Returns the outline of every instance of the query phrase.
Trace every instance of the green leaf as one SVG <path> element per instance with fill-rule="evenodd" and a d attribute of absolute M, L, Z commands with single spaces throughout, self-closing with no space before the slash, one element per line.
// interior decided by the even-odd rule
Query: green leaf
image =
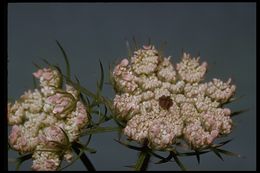
<path fill-rule="evenodd" d="M 107 116 L 107 112 L 108 112 L 107 106 L 104 106 L 105 111 L 104 116 Z"/>
<path fill-rule="evenodd" d="M 226 104 L 234 102 L 244 97 L 246 95 L 242 95 L 240 96 L 235 98 L 231 98 L 225 103 L 223 104 Z"/>
<path fill-rule="evenodd" d="M 80 153 L 78 154 L 76 158 L 75 158 L 68 164 L 62 168 L 58 169 L 58 171 L 59 171 L 63 170 L 71 165 L 77 161 L 81 156 L 84 152 L 85 151 L 80 149 Z"/>
<path fill-rule="evenodd" d="M 49 61 L 44 58 L 41 58 L 43 62 L 47 64 L 49 66 L 53 67 L 53 65 L 49 62 L 47 62 Z"/>
<path fill-rule="evenodd" d="M 213 148 L 210 149 L 216 154 L 217 158 L 218 156 L 223 162 L 224 160 L 223 158 L 217 149 Z"/>
<path fill-rule="evenodd" d="M 77 76 L 75 74 L 74 77 L 78 85 L 79 84 L 80 86 L 80 82 Z"/>
<path fill-rule="evenodd" d="M 59 127 L 63 133 L 65 137 L 66 141 L 66 143 L 68 146 L 70 142 L 69 138 L 67 134 L 63 129 L 64 128 Z"/>
<path fill-rule="evenodd" d="M 47 142 L 52 143 L 56 144 L 56 147 L 59 148 L 65 148 L 63 149 L 67 148 L 67 145 L 65 145 L 57 141 L 51 140 L 50 140 Z"/>
<path fill-rule="evenodd" d="M 249 108 L 241 110 L 233 112 L 232 112 L 230 116 L 233 117 L 237 115 L 241 114 L 249 110 Z"/>
<path fill-rule="evenodd" d="M 152 151 L 150 151 L 151 155 L 152 155 L 160 159 L 167 159 L 165 157 L 161 156 L 158 154 Z"/>
<path fill-rule="evenodd" d="M 204 148 L 204 149 L 208 149 L 217 148 L 221 147 L 227 144 L 233 140 L 234 139 L 228 139 L 228 140 L 221 142 L 217 144 L 213 144 Z"/>
<path fill-rule="evenodd" d="M 57 147 L 57 149 L 37 149 L 34 151 L 43 152 L 60 152 L 63 150 Z"/>
<path fill-rule="evenodd" d="M 79 142 L 74 141 L 73 143 L 72 141 L 72 147 L 83 148 L 84 148 L 84 145 Z"/>
<path fill-rule="evenodd" d="M 100 118 L 99 119 L 97 123 L 95 124 L 96 126 L 101 125 L 99 124 L 106 122 L 104 121 L 108 121 L 112 118 L 110 117 L 108 117 L 107 114 L 108 110 L 107 112 L 107 108 L 105 105 L 104 108 L 105 109 L 104 113 L 101 113 L 100 108 L 98 112 L 96 111 L 91 112 L 97 114 L 98 114 Z"/>
<path fill-rule="evenodd" d="M 86 151 L 90 152 L 91 153 L 96 153 L 96 150 L 92 148 L 88 147 L 87 148 L 87 144 L 85 145 L 82 144 L 78 142 L 73 142 L 73 146 L 83 150 Z"/>
<path fill-rule="evenodd" d="M 192 152 L 178 153 L 177 154 L 177 155 L 182 157 L 183 156 L 197 156 L 199 153 L 199 155 L 204 154 L 210 152 L 209 150 L 205 151 L 202 151 Z"/>
<path fill-rule="evenodd" d="M 219 144 L 216 148 L 223 146 L 227 144 L 233 140 L 234 139 L 230 139 L 225 141 L 219 143 Z"/>
<path fill-rule="evenodd" d="M 128 54 L 129 59 L 132 55 L 132 51 L 129 43 L 127 39 L 126 41 L 126 45 L 128 53 Z"/>
<path fill-rule="evenodd" d="M 111 114 L 111 117 L 113 117 L 113 119 L 115 122 L 121 129 L 125 127 L 125 124 L 124 123 L 119 121 L 117 118 L 117 116 L 116 118 L 114 114 Z"/>
<path fill-rule="evenodd" d="M 31 159 L 33 154 L 32 153 L 28 153 L 30 154 L 23 155 L 17 158 L 17 160 L 21 161 L 25 161 Z"/>
<path fill-rule="evenodd" d="M 96 171 L 96 170 L 94 166 L 91 162 L 87 156 L 83 151 L 81 154 L 81 149 L 77 147 L 78 146 L 74 144 L 76 143 L 73 143 L 72 148 L 77 155 L 80 155 L 80 158 L 82 162 L 88 171 Z M 82 145 L 81 143 L 80 145 Z"/>
<path fill-rule="evenodd" d="M 116 127 L 94 127 L 96 128 L 91 128 L 86 130 L 84 133 L 86 135 L 94 134 L 99 133 L 110 132 L 122 130 L 120 128 Z"/>
<path fill-rule="evenodd" d="M 173 157 L 172 153 L 170 152 L 168 156 L 165 158 L 164 158 L 154 164 L 159 164 L 166 163 L 170 161 L 171 161 L 171 160 Z"/>
<path fill-rule="evenodd" d="M 87 103 L 86 101 L 87 105 L 90 105 L 90 101 L 88 97 L 86 96 L 85 96 Z"/>
<path fill-rule="evenodd" d="M 139 48 L 137 41 L 134 35 L 132 38 L 134 44 L 135 50 L 138 50 Z"/>
<path fill-rule="evenodd" d="M 37 87 L 37 83 L 35 77 L 33 75 L 33 88 L 36 89 Z"/>
<path fill-rule="evenodd" d="M 79 96 L 81 100 L 86 107 L 89 114 L 89 105 L 90 103 L 88 98 L 86 96 L 86 100 L 84 97 L 81 92 L 79 92 Z M 77 83 L 76 84 L 80 86 L 80 82 L 77 76 L 76 75 L 74 76 Z M 72 85 L 70 82 L 71 81 L 66 81 L 69 83 Z M 91 118 L 90 116 L 89 118 Z"/>
<path fill-rule="evenodd" d="M 31 154 L 27 154 L 17 158 L 16 161 L 17 159 L 16 170 L 19 170 L 20 167 L 23 162 L 32 158 L 32 154 L 30 153 Z"/>
<path fill-rule="evenodd" d="M 198 150 L 195 150 L 196 157 L 198 162 L 199 165 L 200 163 L 200 154 Z"/>
<path fill-rule="evenodd" d="M 69 80 L 70 78 L 70 74 L 71 76 L 70 69 L 70 64 L 66 53 L 62 46 L 59 42 L 59 41 L 56 40 L 56 42 L 62 53 L 66 64 L 66 75 L 68 78 Z"/>
<path fill-rule="evenodd" d="M 81 100 L 86 107 L 90 106 L 89 105 L 89 102 L 87 102 L 83 95 L 80 93 L 79 95 Z"/>
<path fill-rule="evenodd" d="M 93 135 L 89 135 L 88 139 L 85 145 L 86 146 L 90 143 L 92 136 Z"/>
<path fill-rule="evenodd" d="M 39 65 L 33 62 L 32 63 L 37 69 L 41 69 L 42 67 Z"/>
<path fill-rule="evenodd" d="M 100 81 L 98 83 L 98 88 L 99 90 L 97 91 L 101 92 L 103 88 L 104 80 L 104 71 L 103 66 L 100 60 L 99 59 L 100 69 L 100 73 L 101 73 L 100 77 Z"/>
<path fill-rule="evenodd" d="M 86 147 L 82 148 L 86 151 L 91 152 L 89 153 L 94 153 L 98 152 L 94 149 L 89 147 Z"/>
<path fill-rule="evenodd" d="M 217 151 L 226 155 L 231 156 L 235 156 L 240 158 L 242 156 L 240 154 L 234 153 L 226 150 L 220 149 L 216 149 Z"/>
<path fill-rule="evenodd" d="M 87 151 L 91 153 L 96 153 L 97 151 L 93 148 L 87 147 L 87 145 L 84 145 L 78 142 L 73 142 L 73 147 L 76 147 L 82 150 Z"/>
<path fill-rule="evenodd" d="M 76 83 L 73 81 L 69 79 L 68 78 L 68 82 L 72 85 L 73 85 L 73 87 L 77 89 L 82 93 L 92 98 L 96 98 L 96 95 L 90 91 L 80 85 L 81 84 Z"/>
<path fill-rule="evenodd" d="M 87 115 L 90 120 L 92 119 L 91 114 L 91 108 L 89 107 L 90 103 L 90 102 L 87 96 L 86 96 L 84 97 L 82 93 L 80 91 L 79 94 L 80 99 L 86 107 L 86 110 L 88 114 Z M 80 85 L 80 83 L 77 77 L 75 75 L 75 78 L 77 82 L 78 85 Z M 86 97 L 86 100 L 85 98 Z"/>
<path fill-rule="evenodd" d="M 122 141 L 120 141 L 116 139 L 114 139 L 115 141 L 128 148 L 139 151 L 142 151 L 143 148 L 141 147 L 134 146 Z"/>
<path fill-rule="evenodd" d="M 19 171 L 20 165 L 21 167 L 22 162 L 17 162 L 16 165 L 16 171 Z"/>

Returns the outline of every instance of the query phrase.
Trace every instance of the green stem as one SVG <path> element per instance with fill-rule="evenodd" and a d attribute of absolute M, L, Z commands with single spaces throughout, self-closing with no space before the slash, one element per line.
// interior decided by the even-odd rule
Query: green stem
<path fill-rule="evenodd" d="M 85 153 L 83 152 L 80 157 L 81 160 L 89 172 L 90 171 L 96 171 L 95 167 L 93 165 Z M 77 146 L 73 145 L 72 146 L 72 147 L 76 154 L 78 155 L 80 154 L 80 150 Z"/>
<path fill-rule="evenodd" d="M 182 163 L 177 156 L 175 152 L 171 151 L 170 153 L 171 153 L 175 161 L 181 169 L 183 171 L 187 171 L 187 169 L 185 167 Z"/>
<path fill-rule="evenodd" d="M 146 171 L 148 167 L 151 156 L 150 151 L 149 153 L 150 149 L 146 146 L 148 145 L 144 145 L 143 149 L 142 150 L 139 155 L 137 162 L 135 166 L 135 171 Z"/>

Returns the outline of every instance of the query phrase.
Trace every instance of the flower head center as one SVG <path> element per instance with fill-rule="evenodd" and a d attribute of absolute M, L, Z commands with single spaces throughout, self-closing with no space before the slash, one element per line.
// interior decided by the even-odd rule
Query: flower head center
<path fill-rule="evenodd" d="M 164 95 L 160 97 L 159 100 L 159 105 L 164 109 L 168 110 L 173 104 L 173 102 L 170 96 L 166 96 Z"/>

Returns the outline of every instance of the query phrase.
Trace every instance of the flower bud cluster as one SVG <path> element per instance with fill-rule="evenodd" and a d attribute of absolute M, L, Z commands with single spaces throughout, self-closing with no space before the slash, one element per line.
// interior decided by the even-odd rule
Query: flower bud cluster
<path fill-rule="evenodd" d="M 62 79 L 61 73 L 55 68 L 43 68 L 32 74 L 40 80 L 40 88 L 33 91 L 30 90 L 25 92 L 20 98 L 13 103 L 8 103 L 8 122 L 12 127 L 9 137 L 9 143 L 12 148 L 22 153 L 33 153 L 32 157 L 33 161 L 32 169 L 38 171 L 43 170 L 48 171 L 53 170 L 57 170 L 63 158 L 69 161 L 71 160 L 73 155 L 69 147 L 72 142 L 78 140 L 80 134 L 83 129 L 89 122 L 88 114 L 84 105 L 79 98 L 79 92 L 70 85 L 66 85 L 66 89 L 62 89 L 61 83 Z"/>

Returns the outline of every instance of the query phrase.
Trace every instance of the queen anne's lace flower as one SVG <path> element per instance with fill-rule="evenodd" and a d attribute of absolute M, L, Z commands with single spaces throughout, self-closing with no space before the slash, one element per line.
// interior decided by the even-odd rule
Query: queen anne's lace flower
<path fill-rule="evenodd" d="M 201 83 L 206 72 L 207 62 L 199 63 L 199 58 L 191 58 L 189 54 L 184 53 L 181 62 L 174 66 L 170 61 L 170 57 L 166 58 L 159 56 L 158 51 L 152 46 L 146 46 L 134 52 L 134 56 L 130 60 L 124 59 L 116 66 L 113 72 L 117 94 L 114 99 L 114 107 L 117 113 L 116 116 L 123 121 L 127 122 L 126 126 L 123 131 L 128 137 L 141 143 L 148 141 L 148 145 L 152 148 L 163 149 L 168 147 L 174 143 L 177 139 L 183 139 L 193 148 L 202 148 L 211 144 L 218 137 L 223 134 L 231 133 L 232 121 L 230 117 L 231 113 L 230 109 L 221 107 L 221 105 L 229 100 L 235 93 L 235 85 L 231 85 L 231 78 L 226 83 L 214 78 L 212 82 L 205 83 Z"/>
<path fill-rule="evenodd" d="M 12 148 L 22 153 L 33 152 L 33 162 L 32 169 L 37 170 L 43 170 L 47 171 L 52 170 L 57 170 L 63 157 L 69 162 L 72 158 L 72 154 L 69 147 L 64 147 L 70 145 L 71 142 L 78 140 L 80 134 L 83 127 L 87 125 L 89 121 L 85 105 L 79 100 L 79 92 L 70 85 L 66 85 L 66 90 L 63 90 L 61 84 L 62 76 L 58 70 L 50 68 L 39 69 L 39 70 L 33 74 L 36 78 L 40 79 L 40 90 L 36 89 L 33 91 L 30 90 L 26 92 L 14 104 L 8 103 L 8 122 L 12 127 L 9 137 L 9 143 Z M 67 141 L 66 134 L 69 140 Z"/>

